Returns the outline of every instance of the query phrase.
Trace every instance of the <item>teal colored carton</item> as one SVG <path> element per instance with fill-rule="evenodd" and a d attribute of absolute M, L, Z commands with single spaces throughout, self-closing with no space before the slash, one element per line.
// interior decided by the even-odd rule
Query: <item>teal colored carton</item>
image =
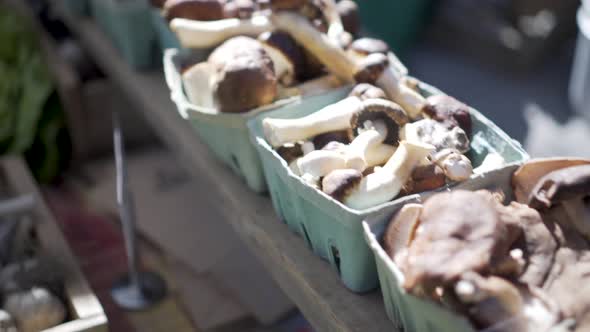
<path fill-rule="evenodd" d="M 398 267 L 388 255 L 383 248 L 380 241 L 388 225 L 396 211 L 384 213 L 367 218 L 363 223 L 363 230 L 365 238 L 375 257 L 380 284 L 387 315 L 394 324 L 407 332 L 472 332 L 476 331 L 467 318 L 452 311 L 432 301 L 417 297 L 406 292 L 402 287 L 404 276 Z M 469 181 L 452 188 L 470 190 L 501 188 L 506 195 L 507 202 L 512 200 L 511 178 L 518 165 L 513 165 L 474 177 Z M 516 316 L 510 320 L 499 322 L 494 326 L 487 328 L 486 332 L 516 330 L 524 318 L 523 316 Z"/>
<path fill-rule="evenodd" d="M 126 1 L 108 0 L 91 0 L 92 13 L 97 23 L 110 39 L 126 61 L 133 67 L 137 69 L 146 69 L 151 68 L 156 64 L 157 48 L 156 33 L 152 21 L 150 4 L 145 0 L 130 0 Z"/>
<path fill-rule="evenodd" d="M 289 109 L 286 113 L 310 112 L 318 107 L 314 100 L 327 98 L 331 100 L 333 94 L 339 98 L 343 95 L 342 89 L 336 89 L 323 95 L 312 97 L 293 97 L 280 100 L 272 104 L 255 109 L 245 113 L 221 113 L 214 109 L 199 107 L 190 103 L 184 91 L 181 74 L 182 70 L 188 64 L 193 64 L 207 59 L 207 51 L 167 49 L 164 56 L 164 69 L 167 83 L 171 91 L 171 97 L 177 107 L 179 114 L 191 123 L 197 133 L 215 155 L 244 179 L 249 187 L 256 192 L 265 192 L 267 187 L 259 156 L 250 138 L 247 122 L 257 116 L 273 109 L 281 109 L 289 105 Z"/>
<path fill-rule="evenodd" d="M 161 9 L 157 8 L 152 8 L 151 12 L 152 20 L 153 24 L 155 28 L 158 42 L 160 48 L 162 52 L 167 49 L 172 48 L 181 48 L 180 42 L 174 32 L 170 29 L 168 21 L 163 17 Z"/>
<path fill-rule="evenodd" d="M 418 202 L 430 193 L 409 195 L 365 210 L 353 210 L 320 191 L 308 185 L 290 170 L 287 164 L 266 141 L 262 128 L 262 120 L 267 117 L 278 118 L 289 118 L 305 116 L 342 99 L 346 94 L 334 95 L 323 97 L 314 107 L 299 108 L 289 105 L 277 110 L 271 111 L 257 117 L 249 123 L 250 130 L 261 158 L 271 197 L 277 213 L 288 226 L 302 236 L 310 248 L 319 256 L 329 261 L 342 280 L 346 287 L 355 292 L 364 292 L 372 290 L 378 286 L 377 268 L 373 254 L 363 237 L 362 221 L 368 217 L 384 213 L 392 213 L 408 202 Z M 520 164 L 529 157 L 521 146 L 475 109 L 470 109 L 473 126 L 473 132 L 470 151 L 467 155 L 475 168 L 480 165 L 488 153 L 495 152 L 503 156 L 509 167 Z M 442 93 L 426 84 L 421 84 L 422 94 L 426 96 Z"/>
<path fill-rule="evenodd" d="M 78 16 L 88 16 L 90 13 L 90 8 L 89 1 L 87 0 L 63 0 L 64 5 L 67 10 L 71 13 Z"/>

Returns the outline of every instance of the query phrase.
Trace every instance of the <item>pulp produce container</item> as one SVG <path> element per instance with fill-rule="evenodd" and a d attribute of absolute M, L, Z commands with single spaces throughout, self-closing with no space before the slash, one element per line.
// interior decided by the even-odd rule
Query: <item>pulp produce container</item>
<path fill-rule="evenodd" d="M 390 319 L 398 328 L 408 332 L 475 332 L 476 328 L 472 326 L 468 319 L 430 300 L 417 297 L 406 292 L 402 285 L 405 278 L 399 268 L 382 248 L 381 239 L 395 211 L 369 217 L 363 223 L 364 236 L 375 256 L 381 289 L 387 314 Z M 474 177 L 471 181 L 460 184 L 454 188 L 467 190 L 494 189 L 500 188 L 505 193 L 507 202 L 514 200 L 511 185 L 512 175 L 519 166 L 513 165 L 505 168 Z M 490 327 L 486 328 L 484 332 L 503 331 L 518 331 L 526 319 L 522 314 L 505 321 L 501 321 Z M 560 329 L 554 331 L 566 331 Z"/>
<path fill-rule="evenodd" d="M 272 109 L 281 109 L 287 105 L 291 105 L 286 113 L 310 112 L 317 109 L 318 100 L 332 100 L 336 98 L 340 98 L 347 93 L 348 89 L 336 89 L 325 94 L 307 97 L 294 97 L 283 99 L 271 104 L 243 113 L 221 113 L 214 109 L 200 107 L 190 103 L 184 91 L 181 73 L 183 68 L 188 64 L 193 64 L 199 61 L 204 61 L 207 55 L 205 51 L 197 51 L 169 49 L 165 51 L 164 62 L 164 69 L 168 85 L 171 91 L 171 98 L 176 105 L 180 115 L 191 123 L 197 133 L 214 154 L 245 180 L 248 186 L 256 192 L 265 192 L 267 188 L 261 162 L 255 148 L 250 139 L 247 122 L 255 117 Z"/>
<path fill-rule="evenodd" d="M 569 88 L 570 100 L 574 110 L 589 118 L 590 118 L 590 1 L 583 1 L 582 7 L 578 10 L 577 19 L 579 30 L 573 66 L 572 68 L 570 86 Z"/>
<path fill-rule="evenodd" d="M 99 25 L 116 47 L 127 62 L 136 69 L 144 69 L 151 68 L 156 62 L 157 49 L 156 34 L 153 24 L 151 14 L 151 7 L 147 0 L 91 0 L 91 8 L 93 16 Z"/>
<path fill-rule="evenodd" d="M 315 108 L 301 108 L 291 105 L 258 116 L 248 123 L 262 161 L 267 182 L 274 207 L 281 218 L 292 230 L 300 234 L 312 250 L 321 257 L 328 260 L 339 275 L 346 287 L 355 292 L 363 292 L 371 290 L 378 286 L 377 270 L 372 252 L 363 237 L 362 222 L 367 217 L 384 213 L 391 213 L 407 203 L 421 201 L 428 193 L 410 195 L 364 210 L 353 210 L 318 190 L 308 185 L 291 171 L 286 163 L 266 141 L 262 129 L 262 120 L 267 117 L 278 118 L 288 118 L 305 116 L 318 110 L 323 107 L 343 99 L 344 94 L 335 94 L 318 101 Z M 496 152 L 503 156 L 510 168 L 521 163 L 529 157 L 521 146 L 475 109 L 470 109 L 473 126 L 473 132 L 470 152 L 467 154 L 475 167 L 479 166 L 489 152 Z M 426 96 L 442 92 L 422 83 L 421 92 Z"/>

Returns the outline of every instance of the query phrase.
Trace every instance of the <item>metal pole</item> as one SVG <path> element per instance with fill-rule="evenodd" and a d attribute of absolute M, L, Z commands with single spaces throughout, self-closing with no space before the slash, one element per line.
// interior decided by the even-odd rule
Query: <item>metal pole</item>
<path fill-rule="evenodd" d="M 114 300 L 120 307 L 130 310 L 140 310 L 148 308 L 166 296 L 166 284 L 157 274 L 145 271 L 140 271 L 138 265 L 138 248 L 136 243 L 135 214 L 133 196 L 128 183 L 128 175 L 124 147 L 124 139 L 119 116 L 119 114 L 116 110 L 113 114 L 113 135 L 115 159 L 116 177 L 116 194 L 125 242 L 128 266 L 128 274 L 116 283 L 111 290 L 111 294 Z"/>

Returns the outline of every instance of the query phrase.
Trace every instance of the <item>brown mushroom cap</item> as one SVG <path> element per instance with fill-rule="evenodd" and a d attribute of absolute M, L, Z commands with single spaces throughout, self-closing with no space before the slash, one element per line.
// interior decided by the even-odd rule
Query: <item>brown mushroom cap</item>
<path fill-rule="evenodd" d="M 341 202 L 355 187 L 359 185 L 362 179 L 362 175 L 359 171 L 351 169 L 339 169 L 331 172 L 323 178 L 322 183 L 322 191 L 328 195 Z"/>
<path fill-rule="evenodd" d="M 446 184 L 446 177 L 444 172 L 442 168 L 435 164 L 429 164 L 427 165 L 421 165 L 415 168 L 412 174 L 411 180 L 405 184 L 404 189 L 407 194 L 419 193 L 421 192 L 433 190 L 440 188 Z"/>
<path fill-rule="evenodd" d="M 358 34 L 361 26 L 360 18 L 359 14 L 358 5 L 354 1 L 348 0 L 343 0 L 337 3 L 337 8 L 339 15 L 340 15 L 344 30 L 348 32 L 354 36 Z"/>
<path fill-rule="evenodd" d="M 557 170 L 549 173 L 540 179 L 530 195 L 528 205 L 536 209 L 543 208 L 549 209 L 555 204 L 565 201 L 590 195 L 590 165 L 581 165 Z"/>
<path fill-rule="evenodd" d="M 387 135 L 383 143 L 397 146 L 399 142 L 399 131 L 402 126 L 409 122 L 409 118 L 403 109 L 398 105 L 391 101 L 383 99 L 368 99 L 363 101 L 362 110 L 354 114 L 351 118 L 351 126 L 348 132 L 351 142 L 363 130 L 366 121 L 381 121 L 387 126 Z"/>
<path fill-rule="evenodd" d="M 215 67 L 216 73 L 213 84 L 214 98 L 221 112 L 243 112 L 264 105 L 272 103 L 277 96 L 277 82 L 272 61 L 258 41 L 247 37 L 236 37 L 228 40 L 214 51 L 209 58 L 209 62 Z"/>
<path fill-rule="evenodd" d="M 281 31 L 267 31 L 258 36 L 258 40 L 265 45 L 275 51 L 282 56 L 292 65 L 295 76 L 287 79 L 288 82 L 283 82 L 288 85 L 292 84 L 296 77 L 300 77 L 305 69 L 305 58 L 303 50 L 288 33 Z"/>
<path fill-rule="evenodd" d="M 298 10 L 304 6 L 306 4 L 307 0 L 270 0 L 270 7 L 274 10 Z"/>
<path fill-rule="evenodd" d="M 389 65 L 389 60 L 387 56 L 383 54 L 379 53 L 374 53 L 369 55 L 360 62 L 359 70 L 355 73 L 354 78 L 357 83 L 368 83 L 373 84 L 379 79 L 381 75 Z"/>
<path fill-rule="evenodd" d="M 320 134 L 314 137 L 312 141 L 313 141 L 314 145 L 320 149 L 324 149 L 328 144 L 332 142 L 336 142 L 344 144 L 349 144 L 350 142 L 347 130 L 342 130 L 344 131 L 339 131 L 331 132 Z"/>
<path fill-rule="evenodd" d="M 366 83 L 360 83 L 355 86 L 350 93 L 349 96 L 356 96 L 362 100 L 379 98 L 382 99 L 388 99 L 385 93 L 382 89 L 370 84 Z"/>
<path fill-rule="evenodd" d="M 355 52 L 360 55 L 366 56 L 371 54 L 378 53 L 385 55 L 389 52 L 389 46 L 383 41 L 378 39 L 370 38 L 361 38 L 356 40 L 350 45 L 349 49 Z"/>
<path fill-rule="evenodd" d="M 452 126 L 458 126 L 465 131 L 468 136 L 471 136 L 472 124 L 469 108 L 467 105 L 450 96 L 441 94 L 428 97 L 427 100 L 427 104 L 424 108 L 423 112 L 431 118 L 437 121 L 450 124 Z"/>
<path fill-rule="evenodd" d="M 299 141 L 301 142 L 287 143 L 285 144 L 276 149 L 276 151 L 287 163 L 291 163 L 294 160 L 298 158 L 303 156 L 304 154 L 302 146 L 303 146 L 303 142 Z"/>
<path fill-rule="evenodd" d="M 167 0 L 164 5 L 164 16 L 169 21 L 175 18 L 182 18 L 201 21 L 210 21 L 222 19 L 225 17 L 224 7 L 225 3 L 225 0 Z"/>

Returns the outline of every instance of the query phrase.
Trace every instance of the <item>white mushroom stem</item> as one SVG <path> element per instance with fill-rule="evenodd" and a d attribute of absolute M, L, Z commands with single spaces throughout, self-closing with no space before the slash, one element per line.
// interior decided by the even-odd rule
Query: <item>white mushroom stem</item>
<path fill-rule="evenodd" d="M 309 138 L 326 132 L 343 130 L 349 128 L 352 115 L 358 112 L 362 109 L 362 101 L 357 97 L 347 97 L 339 102 L 329 105 L 318 111 L 302 118 L 292 119 L 284 119 L 268 118 L 264 119 L 262 124 L 265 136 L 268 141 L 273 147 L 277 147 L 289 142 L 304 140 Z"/>
<path fill-rule="evenodd" d="M 233 18 L 214 21 L 200 21 L 178 18 L 173 19 L 170 23 L 170 27 L 176 34 L 182 46 L 188 48 L 208 48 L 213 47 L 232 37 L 241 35 L 256 36 L 262 33 L 273 29 L 272 25 L 267 16 L 256 15 L 249 19 L 241 19 Z"/>
<path fill-rule="evenodd" d="M 396 150 L 394 146 L 386 144 L 379 144 L 372 147 L 366 151 L 365 158 L 367 165 L 367 167 L 371 167 L 385 164 L 389 160 Z"/>
<path fill-rule="evenodd" d="M 335 0 L 324 0 L 325 9 L 324 11 L 328 21 L 329 26 L 328 29 L 327 34 L 330 39 L 338 43 L 343 38 L 343 34 L 348 34 L 344 29 L 337 7 Z M 352 36 L 349 37 L 352 39 Z"/>
<path fill-rule="evenodd" d="M 271 19 L 276 28 L 287 32 L 300 44 L 317 58 L 330 72 L 348 82 L 353 82 L 356 66 L 355 62 L 347 56 L 344 50 L 333 40 L 325 34 L 321 33 L 314 27 L 310 23 L 305 17 L 295 13 L 284 11 L 272 13 Z"/>
<path fill-rule="evenodd" d="M 315 56 L 330 72 L 348 82 L 353 82 L 355 73 L 360 69 L 358 59 L 348 56 L 346 52 L 327 36 L 318 31 L 302 16 L 294 13 L 286 12 L 272 13 L 271 19 L 274 25 L 278 28 L 287 32 L 299 43 Z M 402 84 L 396 68 L 391 63 L 384 71 L 375 84 L 383 89 L 388 96 L 405 110 L 411 118 L 415 118 L 419 116 L 426 103 L 425 99 L 415 91 Z"/>
<path fill-rule="evenodd" d="M 412 142 L 402 141 L 396 151 L 383 167 L 370 174 L 362 179 L 360 185 L 349 196 L 344 199 L 344 204 L 355 209 L 366 209 L 386 202 L 396 197 L 403 186 L 410 178 L 415 167 L 435 149 L 432 145 Z"/>
<path fill-rule="evenodd" d="M 308 174 L 318 179 L 334 170 L 346 168 L 346 160 L 343 154 L 335 151 L 321 150 L 316 150 L 298 159 L 297 166 L 301 174 Z"/>
<path fill-rule="evenodd" d="M 368 167 L 367 158 L 367 152 L 373 147 L 383 142 L 387 134 L 387 130 L 382 122 L 374 122 L 376 123 L 369 125 L 375 127 L 366 130 L 359 134 L 349 145 L 347 149 L 346 162 L 348 168 L 357 170 L 360 172 L 364 171 Z"/>
<path fill-rule="evenodd" d="M 280 89 L 279 93 L 282 97 L 305 96 L 310 96 L 322 94 L 326 92 L 334 89 L 343 85 L 340 79 L 333 75 L 325 75 L 320 77 L 308 80 L 300 84 L 293 87 L 286 88 Z"/>

